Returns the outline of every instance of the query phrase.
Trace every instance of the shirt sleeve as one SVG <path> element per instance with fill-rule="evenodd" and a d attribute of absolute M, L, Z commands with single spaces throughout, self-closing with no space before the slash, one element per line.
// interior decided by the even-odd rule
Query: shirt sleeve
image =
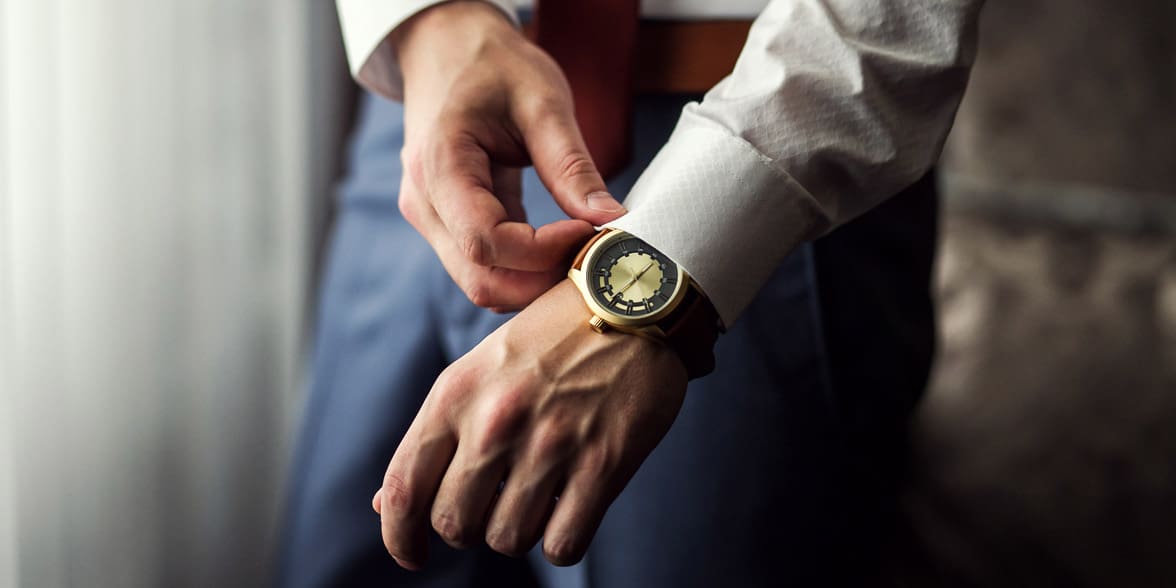
<path fill-rule="evenodd" d="M 400 70 L 389 38 L 398 26 L 425 8 L 441 3 L 446 0 L 336 0 L 345 47 L 352 74 L 359 83 L 367 89 L 391 100 L 402 100 L 403 84 Z M 496 6 L 518 25 L 518 19 L 514 0 L 482 0 Z"/>
<path fill-rule="evenodd" d="M 630 213 L 609 224 L 648 241 L 689 272 L 715 305 L 725 324 L 731 325 L 791 250 L 864 212 L 923 176 L 938 158 L 963 93 L 974 56 L 980 0 L 773 0 L 756 20 L 733 72 L 697 102 L 686 106 L 671 137 L 640 178 L 624 202 Z"/>

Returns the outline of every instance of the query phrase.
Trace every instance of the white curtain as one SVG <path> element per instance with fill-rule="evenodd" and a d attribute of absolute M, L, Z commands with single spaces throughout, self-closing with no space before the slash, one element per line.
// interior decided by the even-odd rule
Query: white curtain
<path fill-rule="evenodd" d="M 272 561 L 292 426 L 299 406 L 316 224 L 340 155 L 337 140 L 346 95 L 331 0 L 0 0 L 0 587 L 264 586 Z"/>

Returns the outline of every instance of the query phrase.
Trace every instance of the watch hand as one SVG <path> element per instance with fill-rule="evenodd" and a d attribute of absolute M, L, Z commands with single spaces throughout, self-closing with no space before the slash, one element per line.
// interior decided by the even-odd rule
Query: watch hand
<path fill-rule="evenodd" d="M 622 294 L 637 281 L 636 277 L 630 279 L 627 283 L 616 292 L 614 299 Z"/>
<path fill-rule="evenodd" d="M 618 295 L 622 294 L 629 288 L 637 282 L 640 278 L 645 273 L 655 264 L 651 261 L 622 287 L 617 293 Z"/>
<path fill-rule="evenodd" d="M 632 279 L 635 281 L 639 280 L 645 273 L 655 265 L 655 261 L 651 261 Z"/>

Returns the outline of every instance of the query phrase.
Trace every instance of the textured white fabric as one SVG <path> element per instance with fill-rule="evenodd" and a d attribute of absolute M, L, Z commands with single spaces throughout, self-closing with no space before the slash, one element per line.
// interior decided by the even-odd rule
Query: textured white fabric
<path fill-rule="evenodd" d="M 714 303 L 726 324 L 731 325 L 786 254 L 801 242 L 816 237 L 872 207 L 926 173 L 938 157 L 963 92 L 974 55 L 977 19 L 982 0 L 771 0 L 758 16 L 733 73 L 708 93 L 702 102 L 686 106 L 673 136 L 641 178 L 625 202 L 631 213 L 610 224 L 644 238 L 691 273 Z M 364 70 L 358 79 L 368 87 L 391 98 L 387 72 L 376 81 Z M 352 66 L 370 61 L 365 53 L 351 52 Z M 681 7 L 724 4 L 685 0 Z M 386 4 L 420 5 L 422 1 L 386 0 Z M 664 0 L 643 5 L 648 9 L 680 0 Z M 340 6 L 368 4 L 357 0 L 340 0 Z M 362 15 L 358 10 L 343 14 L 345 21 Z M 388 21 L 387 31 L 400 21 Z"/>
<path fill-rule="evenodd" d="M 730 325 L 766 280 L 767 275 L 804 236 L 828 226 L 816 201 L 800 186 L 749 143 L 726 132 L 702 126 L 679 124 L 670 140 L 649 165 L 624 203 L 632 212 L 609 225 L 642 238 L 679 263 L 709 295 L 724 321 Z M 760 242 L 765 237 L 774 240 L 769 247 Z"/>
<path fill-rule="evenodd" d="M 734 18 L 751 19 L 760 13 L 770 0 L 641 0 L 641 14 L 648 18 L 666 18 L 696 20 L 709 19 L 730 19 Z M 531 8 L 534 4 L 534 0 L 516 0 L 520 8 Z M 571 0 L 553 0 L 557 1 L 573 1 Z"/>
<path fill-rule="evenodd" d="M 343 32 L 344 40 L 353 75 L 366 87 L 384 96 L 398 100 L 402 98 L 402 83 L 399 68 L 388 44 L 383 42 L 397 26 L 421 10 L 446 0 L 336 0 Z M 712 19 L 754 18 L 767 4 L 769 0 L 725 0 L 719 3 L 712 0 L 643 0 L 641 11 L 645 17 L 701 20 Z M 497 6 L 518 23 L 517 11 L 533 8 L 534 0 L 483 0 Z"/>
<path fill-rule="evenodd" d="M 773 0 L 756 21 L 733 73 L 708 93 L 702 102 L 686 106 L 673 137 L 628 196 L 629 214 L 611 224 L 648 240 L 693 275 L 730 326 L 787 253 L 799 243 L 817 236 L 865 211 L 921 177 L 936 162 L 962 96 L 973 57 L 980 0 Z"/>

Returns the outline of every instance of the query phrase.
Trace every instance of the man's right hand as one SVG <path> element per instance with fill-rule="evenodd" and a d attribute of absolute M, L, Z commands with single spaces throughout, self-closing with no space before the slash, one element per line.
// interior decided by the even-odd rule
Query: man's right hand
<path fill-rule="evenodd" d="M 558 65 L 541 49 L 526 39 L 496 7 L 480 1 L 455 1 L 429 8 L 398 28 L 394 41 L 404 80 L 406 139 L 401 156 L 404 170 L 399 199 L 401 214 L 428 240 L 455 281 L 476 305 L 502 311 L 521 309 L 564 277 L 568 258 L 593 232 L 593 226 L 609 222 L 626 212 L 609 193 L 588 152 L 575 120 L 570 89 Z M 521 168 L 531 164 L 569 219 L 534 228 L 527 224 L 521 193 Z"/>

